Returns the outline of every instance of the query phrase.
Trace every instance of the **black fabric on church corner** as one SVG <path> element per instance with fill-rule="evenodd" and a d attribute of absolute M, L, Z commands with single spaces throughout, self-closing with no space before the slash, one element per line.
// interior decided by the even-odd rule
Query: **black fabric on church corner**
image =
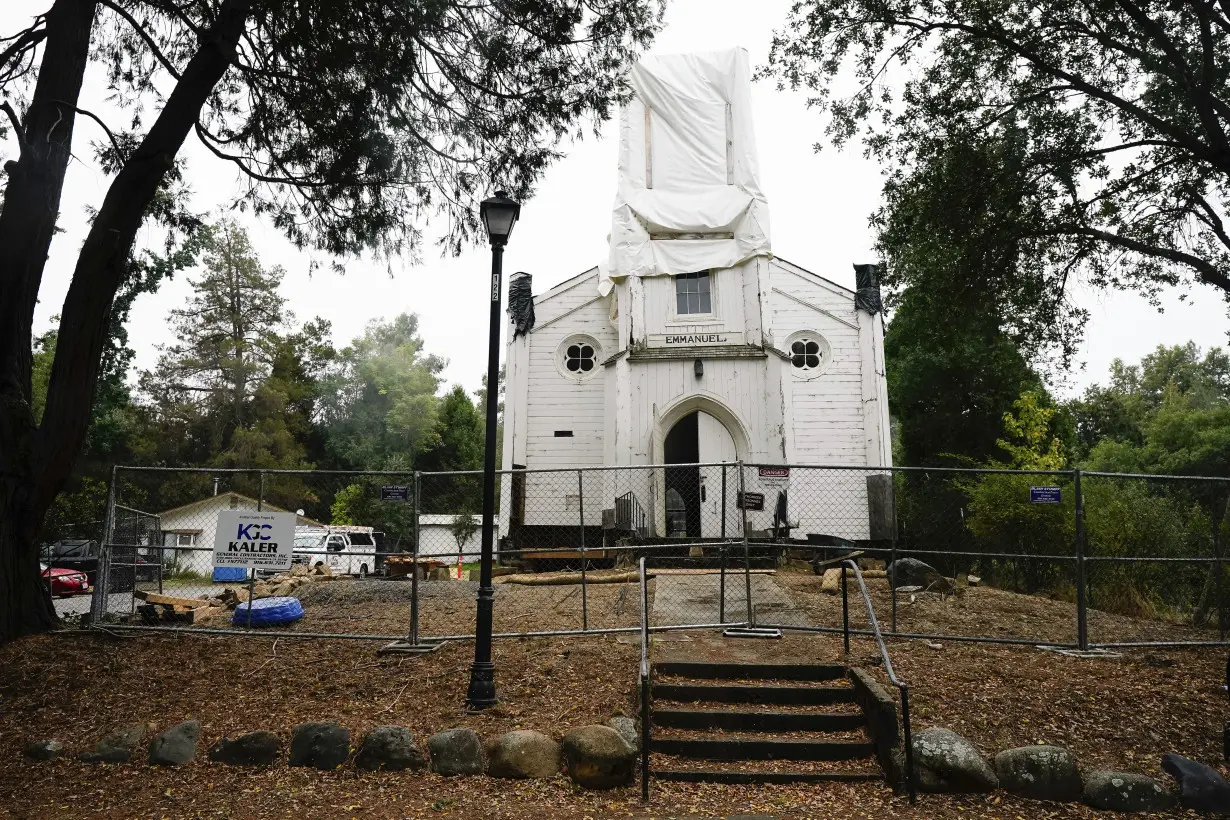
<path fill-rule="evenodd" d="M 878 279 L 879 265 L 873 264 L 853 265 L 856 277 L 856 291 L 855 302 L 857 308 L 871 314 L 876 314 L 882 310 L 882 302 Z"/>
<path fill-rule="evenodd" d="M 510 278 L 509 287 L 509 304 L 507 309 L 513 320 L 514 326 L 514 336 L 527 334 L 535 325 L 535 317 L 532 290 L 532 278 L 530 274 L 525 272 L 517 272 Z"/>

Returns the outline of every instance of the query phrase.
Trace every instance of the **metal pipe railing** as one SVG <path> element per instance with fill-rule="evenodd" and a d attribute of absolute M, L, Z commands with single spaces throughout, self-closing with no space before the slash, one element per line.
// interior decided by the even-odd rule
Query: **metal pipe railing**
<path fill-rule="evenodd" d="M 639 576 L 641 591 L 641 654 L 639 680 L 640 708 L 641 762 L 641 784 L 642 800 L 648 803 L 650 768 L 649 758 L 650 736 L 650 703 L 651 669 L 649 662 L 649 651 L 648 596 L 645 557 L 641 557 L 639 563 Z M 725 613 L 719 613 L 719 620 L 723 619 Z"/>
<path fill-rule="evenodd" d="M 902 722 L 905 748 L 906 780 L 907 791 L 911 804 L 916 802 L 917 790 L 913 751 L 908 686 L 897 678 L 888 651 L 878 624 L 867 587 L 856 561 L 847 559 L 842 561 L 843 639 L 846 653 L 849 654 L 851 632 L 846 604 L 846 568 L 852 569 L 860 588 L 872 634 L 876 640 L 889 681 L 899 690 L 902 704 Z"/>

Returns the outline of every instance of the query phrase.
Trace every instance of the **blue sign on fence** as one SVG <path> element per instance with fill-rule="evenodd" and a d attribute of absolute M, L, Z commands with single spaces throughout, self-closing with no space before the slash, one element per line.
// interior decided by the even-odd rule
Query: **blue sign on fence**
<path fill-rule="evenodd" d="M 409 501 L 410 489 L 408 486 L 400 485 L 385 485 L 381 487 L 381 501 L 396 501 L 405 502 Z"/>
<path fill-rule="evenodd" d="M 1030 487 L 1030 503 L 1037 504 L 1061 504 L 1061 488 L 1058 486 L 1042 486 L 1040 487 Z"/>

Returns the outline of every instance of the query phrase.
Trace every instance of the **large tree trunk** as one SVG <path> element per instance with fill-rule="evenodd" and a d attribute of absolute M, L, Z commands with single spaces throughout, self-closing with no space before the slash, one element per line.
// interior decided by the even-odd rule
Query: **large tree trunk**
<path fill-rule="evenodd" d="M 20 153 L 8 176 L 0 217 L 0 645 L 18 636 L 48 630 L 56 620 L 39 572 L 35 540 L 43 515 L 38 508 L 38 483 L 42 475 L 31 403 L 31 331 L 36 300 L 58 215 L 62 189 L 71 151 L 76 106 L 84 74 L 96 5 L 95 0 L 57 0 L 47 16 L 45 45 L 33 99 L 16 134 Z"/>
<path fill-rule="evenodd" d="M 53 624 L 49 603 L 37 604 L 32 592 L 41 587 L 35 536 L 47 511 L 69 475 L 88 428 L 112 302 L 124 276 L 135 237 L 147 209 L 211 93 L 232 62 L 253 0 L 226 0 L 149 131 L 112 182 L 81 249 L 64 304 L 43 418 L 36 432 L 30 414 L 30 337 L 33 309 L 58 208 L 70 148 L 73 111 L 81 85 L 95 5 L 91 0 L 58 0 L 48 17 L 46 49 L 24 134 L 27 147 L 6 188 L 0 220 L 0 416 L 0 628 L 0 644 Z"/>
<path fill-rule="evenodd" d="M 0 473 L 0 644 L 17 637 L 47 631 L 55 626 L 56 618 L 47 589 L 41 577 L 38 551 L 33 548 L 37 530 L 33 513 L 34 485 L 30 475 Z M 14 439 L 11 418 L 0 419 L 0 452 L 13 452 L 23 445 Z"/>

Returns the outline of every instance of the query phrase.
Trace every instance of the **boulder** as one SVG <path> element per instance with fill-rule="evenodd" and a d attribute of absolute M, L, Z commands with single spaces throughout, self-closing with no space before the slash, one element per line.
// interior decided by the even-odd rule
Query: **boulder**
<path fill-rule="evenodd" d="M 942 592 L 953 592 L 954 588 L 951 582 L 940 574 L 936 569 L 921 561 L 913 558 L 906 557 L 897 559 L 887 568 L 886 573 L 892 587 L 896 588 L 904 586 L 919 586 L 923 591 Z"/>
<path fill-rule="evenodd" d="M 455 728 L 436 733 L 427 741 L 432 770 L 444 776 L 482 774 L 485 769 L 484 752 L 482 744 L 478 736 L 473 730 L 466 728 Z"/>
<path fill-rule="evenodd" d="M 350 735 L 349 730 L 335 723 L 308 722 L 296 726 L 292 734 L 288 765 L 293 766 L 308 766 L 324 770 L 334 769 L 345 763 L 350 753 Z"/>
<path fill-rule="evenodd" d="M 566 771 L 573 781 L 586 788 L 603 789 L 625 785 L 632 779 L 637 752 L 618 731 L 609 726 L 591 725 L 572 730 L 565 737 L 562 744 L 562 754 Z"/>
<path fill-rule="evenodd" d="M 134 724 L 116 730 L 99 741 L 93 749 L 80 755 L 80 761 L 90 763 L 125 763 L 130 761 L 141 744 L 150 728 L 145 724 Z"/>
<path fill-rule="evenodd" d="M 640 752 L 640 734 L 638 730 L 637 722 L 634 718 L 623 716 L 615 716 L 608 720 L 606 725 L 614 729 L 632 746 L 635 751 Z"/>
<path fill-rule="evenodd" d="M 306 577 L 311 575 L 311 568 L 302 562 L 297 564 L 293 564 L 289 574 L 293 577 Z"/>
<path fill-rule="evenodd" d="M 316 576 L 330 577 L 334 575 L 331 570 L 327 565 L 322 563 L 312 568 L 312 574 Z"/>
<path fill-rule="evenodd" d="M 417 745 L 412 734 L 407 728 L 396 726 L 382 726 L 371 730 L 364 738 L 355 757 L 355 764 L 357 768 L 368 771 L 383 769 L 393 771 L 424 768 L 427 762 L 424 755 Z"/>
<path fill-rule="evenodd" d="M 1212 768 L 1173 753 L 1168 753 L 1163 756 L 1161 765 L 1164 770 L 1175 778 L 1179 787 L 1179 798 L 1183 807 L 1210 814 L 1230 814 L 1230 785 L 1222 775 Z"/>
<path fill-rule="evenodd" d="M 1087 805 L 1097 809 L 1125 812 L 1157 812 L 1169 810 L 1176 803 L 1176 797 L 1153 778 L 1140 774 L 1104 771 L 1094 771 L 1085 775 L 1082 798 Z"/>
<path fill-rule="evenodd" d="M 487 749 L 488 762 L 487 773 L 494 777 L 520 779 L 535 778 L 549 778 L 560 774 L 561 745 L 540 732 L 529 730 L 515 730 L 500 736 Z"/>
<path fill-rule="evenodd" d="M 153 739 L 149 747 L 149 764 L 154 765 L 174 766 L 188 763 L 195 759 L 200 731 L 200 723 L 194 719 L 180 723 L 166 730 Z"/>
<path fill-rule="evenodd" d="M 33 741 L 27 744 L 24 748 L 24 753 L 27 758 L 39 761 L 51 761 L 57 759 L 63 751 L 64 747 L 60 741 L 52 739 Z"/>
<path fill-rule="evenodd" d="M 244 734 L 233 740 L 226 738 L 219 740 L 208 752 L 209 760 L 225 764 L 241 766 L 263 766 L 272 765 L 281 753 L 281 740 L 276 734 L 262 730 Z"/>
<path fill-rule="evenodd" d="M 1083 787 L 1076 759 L 1068 749 L 1046 745 L 1034 745 L 1004 750 L 994 757 L 995 771 L 1001 787 L 1012 793 L 1033 799 L 1063 802 L 1072 802 L 1080 799 Z"/>
<path fill-rule="evenodd" d="M 271 592 L 271 597 L 286 597 L 291 596 L 296 586 L 288 581 L 286 581 L 273 588 Z"/>
<path fill-rule="evenodd" d="M 999 784 L 997 776 L 974 745 L 964 738 L 948 729 L 939 727 L 930 727 L 913 735 L 913 749 L 917 772 L 919 789 L 930 792 L 986 792 L 997 788 Z"/>

